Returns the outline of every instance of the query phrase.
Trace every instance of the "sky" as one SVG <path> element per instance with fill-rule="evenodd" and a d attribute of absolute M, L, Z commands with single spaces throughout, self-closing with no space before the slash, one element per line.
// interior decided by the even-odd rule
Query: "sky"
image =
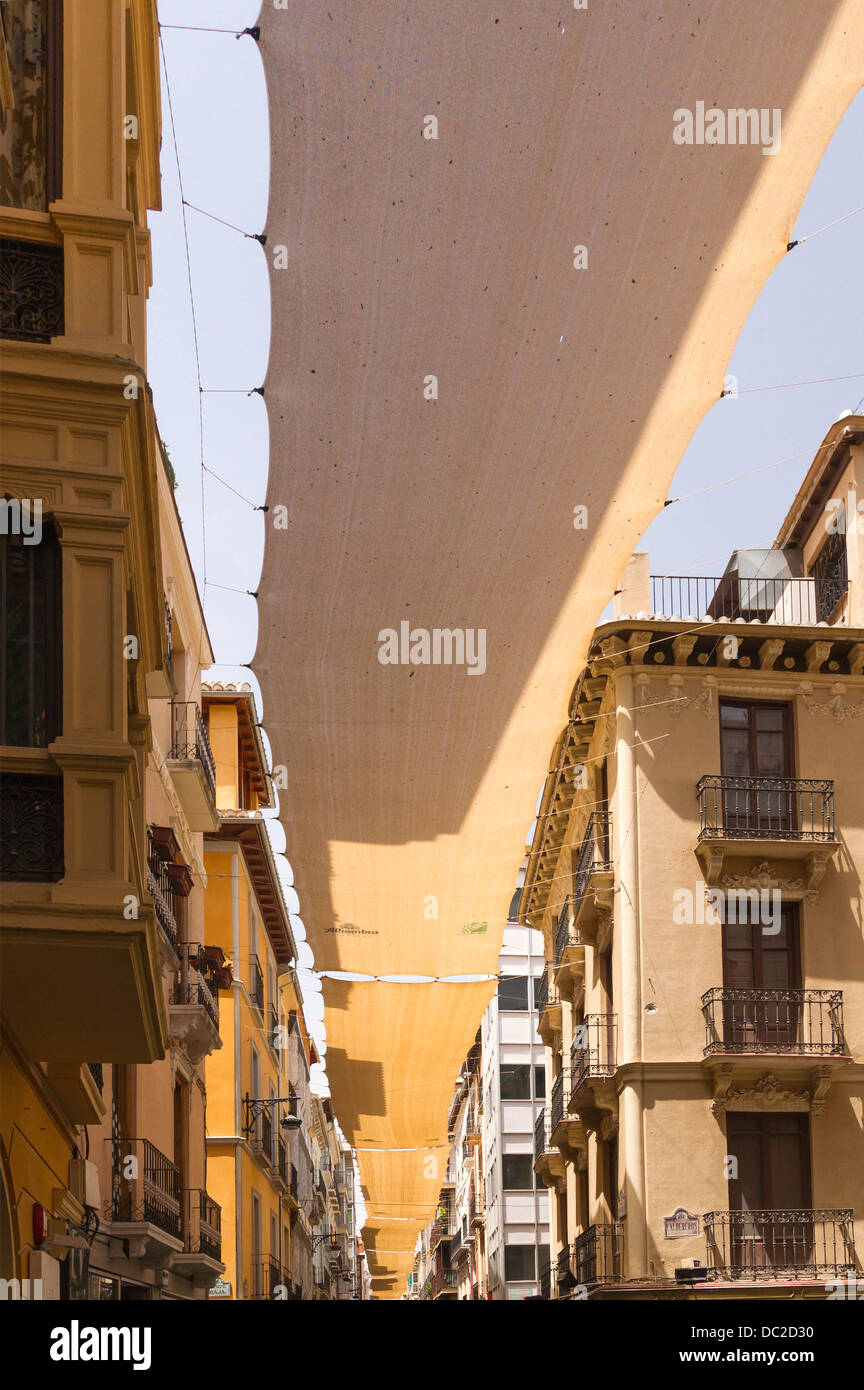
<path fill-rule="evenodd" d="M 256 691 L 264 725 L 267 717 L 254 676 L 241 664 L 250 661 L 257 642 L 256 590 L 263 556 L 264 515 L 253 509 L 264 501 L 268 462 L 268 428 L 264 401 L 251 391 L 264 380 L 269 350 L 270 308 L 265 252 L 251 236 L 265 226 L 269 177 L 268 96 L 254 39 L 232 35 L 257 21 L 260 0 L 158 0 L 169 89 L 163 73 L 162 211 L 151 214 L 154 284 L 150 294 L 148 368 L 160 429 L 178 479 L 177 500 L 218 664 L 210 679 L 249 681 Z M 685 498 L 656 517 L 638 547 L 651 553 L 651 573 L 720 575 L 733 550 L 769 547 L 819 444 L 833 421 L 864 398 L 864 355 L 859 326 L 864 316 L 864 210 L 799 246 L 785 257 L 763 288 L 737 343 L 727 372 L 737 378 L 740 395 L 719 400 L 703 420 L 680 463 L 669 496 Z M 851 105 L 826 151 L 801 212 L 793 237 L 805 237 L 864 204 L 864 92 Z M 323 1006 L 289 863 L 279 860 L 297 938 L 307 1025 L 323 1047 Z M 205 473 L 201 468 L 196 331 L 203 400 Z M 767 390 L 760 388 L 854 375 L 858 379 Z M 275 850 L 285 850 L 284 833 L 275 819 L 270 826 Z M 174 29 L 171 25 L 228 28 L 230 34 Z M 187 206 L 188 264 L 180 181 Z M 320 1068 L 312 1078 L 323 1089 Z"/>

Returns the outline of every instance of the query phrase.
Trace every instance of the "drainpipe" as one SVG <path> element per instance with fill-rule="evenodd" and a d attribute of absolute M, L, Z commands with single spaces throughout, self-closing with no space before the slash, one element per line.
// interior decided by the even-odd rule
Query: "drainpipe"
<path fill-rule="evenodd" d="M 618 900 L 621 997 L 616 1006 L 620 1021 L 618 1065 L 637 1063 L 642 1060 L 641 1016 L 641 954 L 639 908 L 639 833 L 634 720 L 631 713 L 634 703 L 633 679 L 628 671 L 616 671 L 617 716 L 616 721 L 617 810 L 614 829 L 617 838 L 619 887 Z M 647 1226 L 645 1199 L 642 1081 L 634 1077 L 626 1080 L 620 1092 L 619 1157 L 623 1155 L 623 1182 L 626 1204 L 626 1250 L 630 1278 L 644 1278 L 647 1272 Z M 613 1202 L 617 1203 L 617 1193 L 613 1193 Z"/>

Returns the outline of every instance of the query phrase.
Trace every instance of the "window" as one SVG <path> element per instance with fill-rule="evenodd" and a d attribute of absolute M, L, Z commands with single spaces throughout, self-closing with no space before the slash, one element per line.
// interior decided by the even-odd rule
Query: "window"
<path fill-rule="evenodd" d="M 530 1154 L 504 1155 L 502 1160 L 503 1170 L 503 1186 L 505 1190 L 532 1190 L 534 1185 L 533 1160 Z"/>
<path fill-rule="evenodd" d="M 500 1072 L 500 1096 L 502 1100 L 531 1100 L 531 1070 L 530 1065 L 502 1066 Z"/>
<path fill-rule="evenodd" d="M 16 500 L 0 500 L 11 533 L 0 537 L 0 745 L 23 747 L 45 747 L 61 733 L 61 606 L 59 548 L 52 527 L 43 525 L 40 543 L 30 543 L 39 532 L 31 530 L 35 517 L 32 513 L 29 528 L 25 523 L 25 513 Z"/>
<path fill-rule="evenodd" d="M 842 508 L 836 519 L 839 528 L 830 534 L 820 549 L 811 566 L 811 576 L 815 583 L 816 621 L 829 622 L 848 585 L 848 577 L 845 530 L 845 513 Z M 839 525 L 842 517 L 842 531 Z"/>
<path fill-rule="evenodd" d="M 4 0 L 0 10 L 0 204 L 35 211 L 47 211 L 49 202 L 60 197 L 62 106 L 62 0 Z"/>
<path fill-rule="evenodd" d="M 525 976 L 505 977 L 498 983 L 498 993 L 499 1009 L 503 1011 L 528 1011 L 528 980 Z"/>
<path fill-rule="evenodd" d="M 505 1245 L 504 1251 L 505 1257 L 505 1282 L 523 1282 L 535 1280 L 536 1275 L 536 1251 L 534 1245 Z"/>
<path fill-rule="evenodd" d="M 534 1066 L 534 1092 L 536 1100 L 545 1101 L 545 1066 Z"/>

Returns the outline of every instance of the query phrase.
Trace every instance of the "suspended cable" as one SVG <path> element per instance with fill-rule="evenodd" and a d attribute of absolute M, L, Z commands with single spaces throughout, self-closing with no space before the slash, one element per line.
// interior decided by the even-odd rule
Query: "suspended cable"
<path fill-rule="evenodd" d="M 238 31 L 228 28 L 219 28 L 203 26 L 197 26 L 170 24 L 159 24 L 160 30 L 169 30 L 214 33 L 232 35 L 237 39 L 247 35 L 252 37 L 257 42 L 260 38 L 260 27 L 256 25 Z"/>
<path fill-rule="evenodd" d="M 191 260 L 185 199 L 174 112 L 164 44 L 160 31 L 159 41 L 163 67 L 168 108 L 181 202 L 181 211 L 188 285 L 189 289 L 198 394 L 199 436 L 201 480 L 202 571 L 203 586 L 206 591 L 207 584 L 206 553 L 206 513 L 204 447 L 204 427 L 201 368 L 198 331 L 191 266 Z"/>
<path fill-rule="evenodd" d="M 258 599 L 258 591 L 241 590 L 235 587 L 222 585 L 211 581 L 207 587 L 214 587 L 226 591 L 252 597 Z"/>
<path fill-rule="evenodd" d="M 864 210 L 864 203 L 849 212 L 837 218 L 803 237 L 798 238 L 787 243 L 786 251 L 788 252 L 810 240 L 818 236 L 825 231 L 830 229 L 855 216 Z"/>
<path fill-rule="evenodd" d="M 835 377 L 776 384 L 766 386 L 746 388 L 736 387 L 723 389 L 720 394 L 720 399 L 727 397 L 735 397 L 745 394 L 749 394 L 821 384 L 828 384 L 864 378 L 864 372 Z"/>
<path fill-rule="evenodd" d="M 265 505 L 258 505 L 254 504 L 223 478 L 208 466 L 205 463 L 204 467 L 207 472 L 241 500 L 242 500 L 253 509 L 251 510 L 265 512 L 269 511 L 269 506 Z"/>
<path fill-rule="evenodd" d="M 266 244 L 266 234 L 262 233 L 250 233 L 245 231 L 241 228 L 195 205 L 184 199 L 185 206 L 212 220 L 237 232 L 245 238 L 256 240 L 262 246 Z"/>

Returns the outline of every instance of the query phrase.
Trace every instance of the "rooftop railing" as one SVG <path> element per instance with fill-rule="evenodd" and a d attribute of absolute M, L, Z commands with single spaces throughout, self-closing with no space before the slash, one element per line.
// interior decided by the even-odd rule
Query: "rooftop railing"
<path fill-rule="evenodd" d="M 693 576 L 651 576 L 651 616 L 681 619 L 691 621 L 741 620 L 768 624 L 813 626 L 821 622 L 828 622 L 848 589 L 848 581 L 839 570 L 820 577 L 795 578 L 729 575 L 717 577 Z"/>

